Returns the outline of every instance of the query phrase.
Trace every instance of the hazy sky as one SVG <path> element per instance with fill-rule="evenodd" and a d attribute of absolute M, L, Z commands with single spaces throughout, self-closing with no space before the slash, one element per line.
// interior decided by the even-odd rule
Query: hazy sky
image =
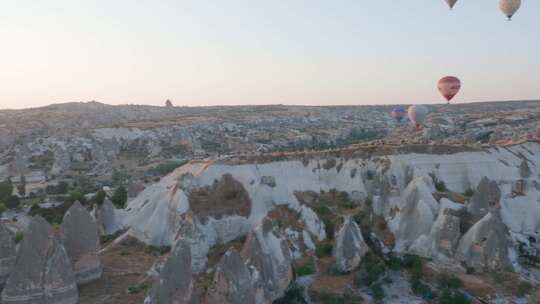
<path fill-rule="evenodd" d="M 498 0 L 460 0 L 452 12 L 442 0 L 213 0 L 174 1 L 104 0 L 24 0 L 10 1 L 4 0 L 0 10 L 0 108 L 18 108 L 39 106 L 59 102 L 95 100 L 112 104 L 163 104 L 168 97 L 177 105 L 252 104 L 354 104 L 443 102 L 436 89 L 436 81 L 444 75 L 457 75 L 465 83 L 455 102 L 540 98 L 540 0 L 526 0 L 512 22 L 507 22 L 498 9 Z"/>

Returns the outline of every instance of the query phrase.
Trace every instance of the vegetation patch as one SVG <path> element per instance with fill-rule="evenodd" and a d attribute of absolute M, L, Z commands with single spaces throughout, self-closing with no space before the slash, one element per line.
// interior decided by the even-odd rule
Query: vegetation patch
<path fill-rule="evenodd" d="M 203 187 L 193 191 L 189 195 L 190 209 L 196 214 L 201 217 L 203 221 L 210 217 L 218 219 L 228 215 L 238 215 L 246 217 L 249 216 L 251 209 L 251 201 L 248 193 L 240 182 L 236 180 L 229 174 L 224 174 L 219 180 L 215 180 L 211 186 Z"/>
<path fill-rule="evenodd" d="M 297 276 L 304 276 L 314 274 L 316 271 L 316 267 L 314 259 L 311 255 L 301 260 L 296 261 L 296 265 L 295 268 Z"/>

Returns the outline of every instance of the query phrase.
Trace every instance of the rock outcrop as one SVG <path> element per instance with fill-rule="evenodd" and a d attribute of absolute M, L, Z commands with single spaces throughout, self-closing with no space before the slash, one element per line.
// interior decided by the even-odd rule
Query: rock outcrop
<path fill-rule="evenodd" d="M 261 224 L 254 229 L 248 236 L 241 252 L 241 255 L 251 270 L 255 289 L 263 289 L 265 302 L 271 302 L 280 297 L 289 285 L 292 279 L 291 253 L 284 238 L 282 238 L 274 232 L 274 228 L 272 222 L 265 218 Z"/>
<path fill-rule="evenodd" d="M 2 293 L 2 304 L 74 304 L 78 303 L 78 291 L 76 281 L 69 258 L 65 249 L 55 235 L 52 227 L 42 217 L 34 217 L 27 230 L 21 244 L 13 270 Z"/>
<path fill-rule="evenodd" d="M 499 210 L 494 210 L 485 215 L 484 217 L 469 229 L 459 242 L 456 258 L 468 267 L 474 268 L 477 272 L 488 271 L 496 271 L 509 269 L 512 265 L 509 255 L 510 242 L 508 230 L 502 221 Z"/>
<path fill-rule="evenodd" d="M 250 272 L 248 268 L 244 263 L 241 257 L 237 251 L 231 248 L 224 255 L 217 266 L 212 284 L 207 291 L 206 300 L 207 303 L 238 304 L 256 303 L 256 292 L 254 288 Z"/>
<path fill-rule="evenodd" d="M 13 239 L 13 235 L 0 220 L 0 290 L 1 290 L 7 279 L 15 263 L 16 253 L 16 247 Z"/>
<path fill-rule="evenodd" d="M 471 214 L 477 219 L 479 219 L 486 215 L 490 210 L 492 208 L 497 206 L 500 202 L 501 196 L 501 192 L 498 186 L 496 181 L 489 180 L 487 177 L 483 177 L 480 181 L 476 190 L 467 206 L 467 211 Z"/>
<path fill-rule="evenodd" d="M 111 235 L 118 231 L 122 230 L 122 221 L 126 211 L 116 209 L 112 203 L 109 198 L 105 198 L 103 204 L 99 206 L 95 206 L 93 213 L 98 229 L 99 235 Z"/>
<path fill-rule="evenodd" d="M 198 303 L 197 294 L 194 287 L 192 274 L 191 261 L 191 252 L 190 245 L 186 242 L 182 240 L 178 240 L 171 254 L 167 259 L 156 280 L 149 295 L 145 300 L 145 304 L 159 304 L 163 303 L 180 304 L 193 304 Z"/>
<path fill-rule="evenodd" d="M 460 218 L 454 214 L 455 211 L 451 209 L 443 209 L 439 214 L 432 228 L 430 233 L 433 244 L 433 251 L 449 258 L 453 256 L 458 245 L 459 240 L 461 236 L 460 229 Z"/>
<path fill-rule="evenodd" d="M 355 269 L 360 263 L 362 258 L 368 251 L 368 247 L 363 238 L 359 226 L 349 217 L 347 217 L 344 223 L 338 232 L 336 238 L 335 248 L 333 253 L 336 260 L 336 266 L 338 271 L 345 272 L 349 272 Z"/>
<path fill-rule="evenodd" d="M 414 243 L 419 237 L 429 235 L 430 231 L 435 219 L 437 213 L 438 204 L 424 178 L 416 178 L 409 184 L 402 194 L 398 212 L 395 217 L 390 222 L 390 227 L 395 236 L 397 241 L 396 246 L 399 251 L 406 251 L 408 247 Z"/>
<path fill-rule="evenodd" d="M 63 220 L 60 231 L 62 241 L 72 264 L 74 273 L 78 284 L 85 284 L 91 282 L 100 278 L 102 274 L 102 268 L 98 252 L 100 248 L 97 227 L 96 223 L 88 211 L 87 211 L 77 200 L 65 214 Z"/>

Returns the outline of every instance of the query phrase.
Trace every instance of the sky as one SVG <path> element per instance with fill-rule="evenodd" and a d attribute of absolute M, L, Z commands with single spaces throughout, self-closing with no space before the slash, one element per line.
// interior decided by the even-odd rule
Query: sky
<path fill-rule="evenodd" d="M 460 0 L 451 12 L 442 0 L 212 0 L 91 0 L 0 0 L 0 108 L 22 108 L 42 106 L 53 103 L 95 100 L 110 104 L 142 104 L 163 105 L 167 98 L 178 106 L 265 104 L 330 105 L 437 103 L 444 102 L 436 88 L 437 79 L 447 75 L 457 75 L 464 84 L 454 102 L 530 99 L 540 99 L 540 0 L 525 0 L 512 22 L 508 22 L 499 10 L 498 0 Z"/>

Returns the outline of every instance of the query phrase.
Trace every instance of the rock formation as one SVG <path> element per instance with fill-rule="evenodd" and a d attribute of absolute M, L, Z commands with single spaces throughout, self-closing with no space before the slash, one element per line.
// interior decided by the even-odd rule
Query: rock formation
<path fill-rule="evenodd" d="M 459 242 L 456 258 L 463 263 L 479 272 L 486 271 L 494 271 L 505 270 L 512 266 L 509 256 L 509 249 L 510 245 L 508 229 L 502 221 L 499 210 L 492 210 L 479 221 L 469 229 Z"/>
<path fill-rule="evenodd" d="M 399 207 L 399 211 L 394 219 L 390 223 L 390 227 L 396 238 L 397 242 L 396 247 L 400 250 L 406 250 L 409 245 L 416 241 L 419 237 L 429 235 L 429 234 L 437 213 L 438 204 L 432 195 L 431 191 L 423 178 L 416 178 L 409 184 L 402 194 L 401 201 Z"/>
<path fill-rule="evenodd" d="M 480 219 L 488 213 L 490 209 L 497 206 L 500 202 L 501 196 L 501 192 L 496 182 L 490 180 L 486 177 L 483 177 L 479 183 L 477 189 L 473 195 L 467 207 L 467 211 L 475 217 L 475 218 Z"/>
<path fill-rule="evenodd" d="M 16 253 L 16 249 L 15 244 L 13 239 L 13 235 L 0 220 L 0 290 L 1 290 L 7 279 L 15 263 Z"/>
<path fill-rule="evenodd" d="M 531 171 L 527 160 L 525 159 L 523 159 L 519 167 L 520 173 L 521 178 L 524 179 L 529 178 L 531 174 Z"/>
<path fill-rule="evenodd" d="M 206 300 L 207 303 L 238 304 L 256 303 L 256 295 L 249 269 L 244 263 L 241 257 L 237 251 L 231 248 L 224 255 L 217 266 L 212 284 L 207 291 Z"/>
<path fill-rule="evenodd" d="M 34 217 L 25 233 L 16 260 L 15 265 L 2 293 L 2 304 L 29 304 L 78 304 L 78 292 L 76 281 L 68 255 L 64 247 L 54 234 L 52 227 L 42 217 Z"/>
<path fill-rule="evenodd" d="M 60 233 L 62 241 L 72 264 L 74 273 L 78 284 L 84 284 L 99 279 L 102 273 L 102 269 L 100 260 L 98 253 L 100 247 L 99 242 L 99 238 L 96 223 L 88 211 L 87 211 L 77 200 L 64 215 L 63 222 L 60 229 Z"/>
<path fill-rule="evenodd" d="M 122 225 L 121 224 L 123 215 L 125 214 L 125 210 L 118 210 L 112 203 L 109 198 L 105 198 L 103 204 L 99 206 L 95 206 L 93 213 L 98 229 L 99 235 L 110 235 L 122 229 Z"/>
<path fill-rule="evenodd" d="M 274 231 L 272 222 L 265 218 L 261 224 L 255 228 L 253 232 L 249 234 L 242 250 L 241 255 L 252 271 L 256 289 L 263 289 L 265 302 L 271 302 L 280 297 L 289 285 L 292 279 L 291 253 L 285 240 L 279 237 Z"/>
<path fill-rule="evenodd" d="M 454 214 L 452 209 L 443 209 L 439 214 L 432 228 L 430 233 L 433 244 L 432 244 L 434 252 L 439 253 L 447 257 L 452 257 L 454 254 L 458 244 L 461 235 L 460 232 L 460 218 Z"/>
<path fill-rule="evenodd" d="M 189 304 L 198 303 L 193 281 L 191 263 L 191 254 L 190 245 L 186 242 L 182 240 L 178 240 L 171 254 L 167 259 L 156 280 L 149 295 L 145 300 L 145 304 L 159 304 L 163 303 L 180 304 Z"/>
<path fill-rule="evenodd" d="M 359 226 L 349 217 L 347 217 L 344 223 L 338 232 L 336 237 L 336 241 L 334 251 L 334 256 L 336 259 L 336 266 L 339 271 L 344 272 L 349 272 L 356 268 L 360 264 L 361 260 L 368 250 L 368 247 L 363 238 Z"/>

